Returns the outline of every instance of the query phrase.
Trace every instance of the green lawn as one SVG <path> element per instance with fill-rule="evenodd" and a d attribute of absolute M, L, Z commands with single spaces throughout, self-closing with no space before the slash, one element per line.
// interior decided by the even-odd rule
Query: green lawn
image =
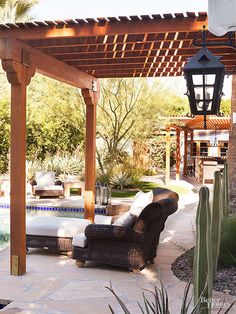
<path fill-rule="evenodd" d="M 112 190 L 112 197 L 122 197 L 126 198 L 128 197 L 132 197 L 140 190 L 144 191 L 142 192 L 147 192 L 157 187 L 164 187 L 172 190 L 176 192 L 180 195 L 188 194 L 189 192 L 189 190 L 185 188 L 180 186 L 170 185 L 161 185 L 153 182 L 141 181 L 140 181 L 136 188 L 131 189 L 119 190 Z"/>

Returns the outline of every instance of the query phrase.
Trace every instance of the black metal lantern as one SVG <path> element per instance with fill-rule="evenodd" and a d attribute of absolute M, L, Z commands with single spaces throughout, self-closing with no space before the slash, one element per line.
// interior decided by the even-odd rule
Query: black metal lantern
<path fill-rule="evenodd" d="M 204 126 L 206 129 L 206 115 L 220 115 L 220 106 L 221 98 L 223 94 L 222 91 L 225 71 L 224 70 L 224 65 L 219 61 L 220 57 L 215 56 L 204 46 L 194 57 L 190 59 L 183 69 L 187 85 L 187 93 L 186 93 L 188 97 L 192 115 L 204 115 Z"/>

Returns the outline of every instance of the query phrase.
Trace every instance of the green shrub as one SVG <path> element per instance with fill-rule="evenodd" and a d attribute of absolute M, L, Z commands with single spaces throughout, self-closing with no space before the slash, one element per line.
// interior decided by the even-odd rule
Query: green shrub
<path fill-rule="evenodd" d="M 219 267 L 225 267 L 236 266 L 236 247 L 235 243 L 236 235 L 236 216 L 231 217 L 227 218 L 223 221 L 222 230 L 222 234 L 220 250 L 219 259 Z"/>

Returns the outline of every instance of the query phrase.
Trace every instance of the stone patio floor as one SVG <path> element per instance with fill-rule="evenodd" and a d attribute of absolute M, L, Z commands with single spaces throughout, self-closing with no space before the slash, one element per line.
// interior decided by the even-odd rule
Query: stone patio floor
<path fill-rule="evenodd" d="M 175 277 L 171 270 L 171 263 L 181 254 L 177 244 L 182 244 L 190 248 L 194 242 L 193 227 L 195 223 L 195 215 L 198 196 L 196 192 L 191 191 L 188 195 L 181 197 L 178 211 L 167 220 L 165 229 L 162 233 L 155 263 L 142 270 L 141 275 L 136 275 L 126 270 L 92 263 L 87 263 L 85 268 L 77 268 L 73 260 L 64 255 L 53 254 L 46 251 L 31 249 L 27 257 L 27 273 L 23 276 L 17 277 L 9 275 L 9 247 L 0 252 L 0 299 L 12 300 L 12 302 L 0 312 L 11 314 L 15 313 L 32 314 L 101 314 L 111 313 L 108 307 L 110 303 L 115 313 L 124 313 L 116 300 L 106 288 L 111 282 L 114 289 L 128 307 L 131 313 L 141 313 L 136 301 L 142 302 L 142 289 L 148 289 L 153 290 L 154 285 L 160 286 L 158 279 L 162 280 L 168 292 L 171 314 L 176 314 L 180 313 L 181 302 L 184 289 L 186 283 L 182 282 Z M 214 299 L 223 299 L 223 295 L 215 292 Z M 233 301 L 233 297 L 228 296 L 226 302 Z M 229 312 L 236 313 L 236 306 Z M 215 308 L 212 313 L 216 313 L 219 309 Z M 148 292 L 144 293 L 149 296 Z"/>

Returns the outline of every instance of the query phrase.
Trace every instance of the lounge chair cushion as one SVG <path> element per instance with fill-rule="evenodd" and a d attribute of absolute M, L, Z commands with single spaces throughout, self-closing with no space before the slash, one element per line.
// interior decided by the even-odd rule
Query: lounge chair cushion
<path fill-rule="evenodd" d="M 87 239 L 84 233 L 85 232 L 81 233 L 80 233 L 74 236 L 72 241 L 72 245 L 84 248 L 85 246 L 86 248 L 87 243 Z"/>
<path fill-rule="evenodd" d="M 27 219 L 26 230 L 26 234 L 29 235 L 47 236 L 60 237 L 72 237 L 79 233 L 83 232 L 87 225 L 91 224 L 91 220 L 76 218 L 60 217 L 37 216 Z"/>
<path fill-rule="evenodd" d="M 43 189 L 43 191 L 50 190 L 48 191 L 54 190 L 59 191 L 63 191 L 63 187 L 59 185 L 48 185 L 44 186 L 38 185 L 36 185 L 33 187 L 35 191 L 40 191 L 38 190 L 42 191 Z"/>

